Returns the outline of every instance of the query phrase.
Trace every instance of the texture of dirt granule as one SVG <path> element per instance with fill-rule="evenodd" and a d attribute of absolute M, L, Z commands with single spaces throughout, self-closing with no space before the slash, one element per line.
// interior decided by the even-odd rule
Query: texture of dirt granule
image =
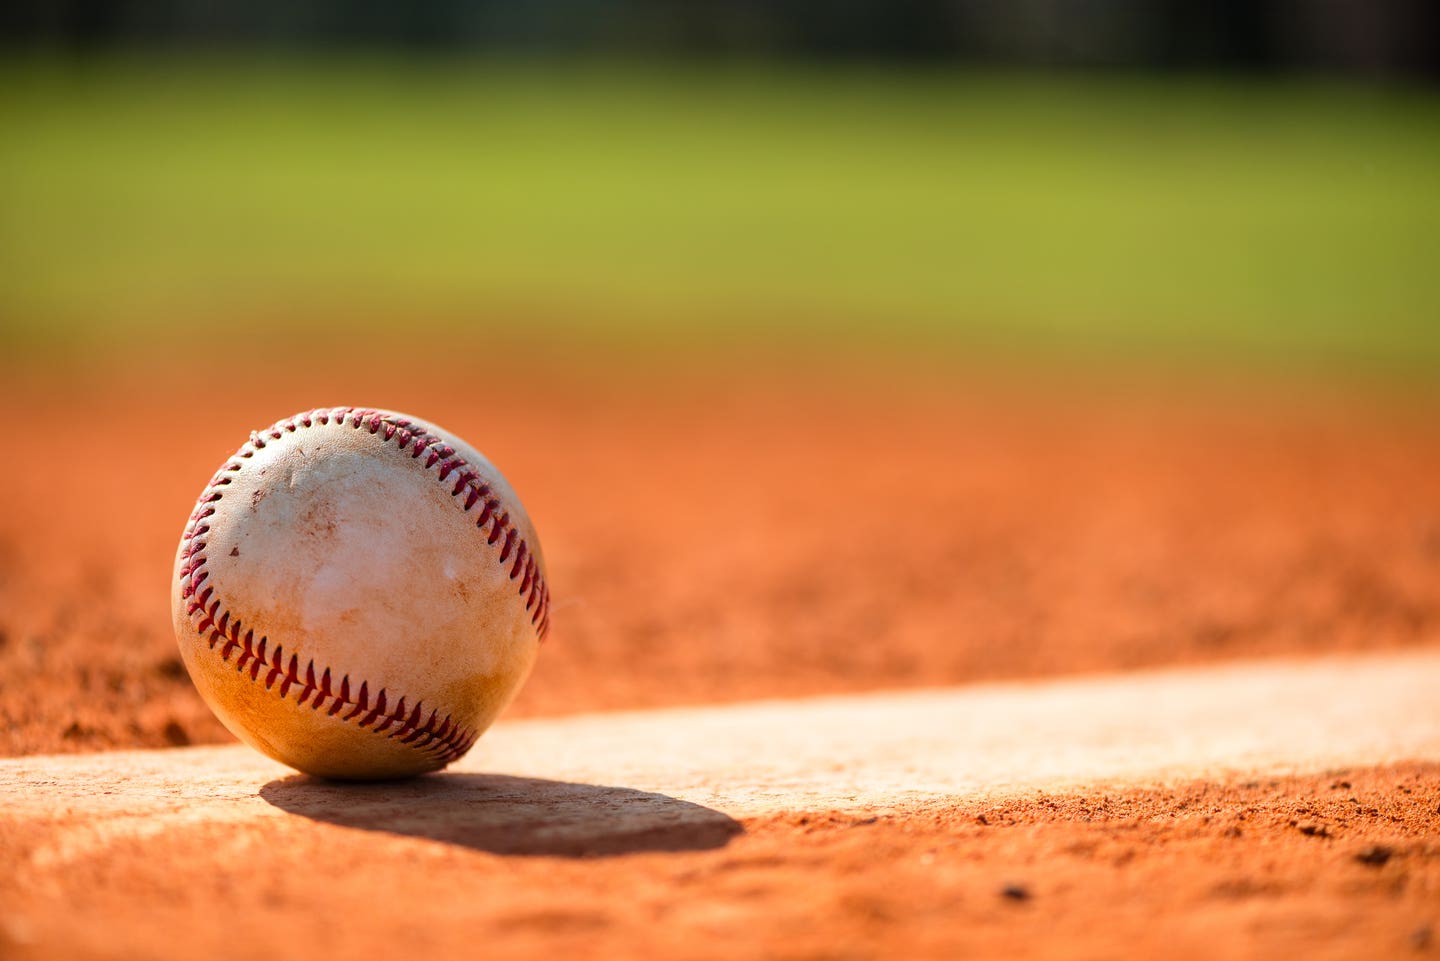
<path fill-rule="evenodd" d="M 543 825 L 525 832 L 500 855 L 463 836 L 431 837 L 394 833 L 392 820 L 361 827 L 293 817 L 255 823 L 174 822 L 161 834 L 128 824 L 99 836 L 0 826 L 0 860 L 25 869 L 0 874 L 0 955 L 23 958 L 129 956 L 158 958 L 295 956 L 297 948 L 339 958 L 394 953 L 417 957 L 598 958 L 1108 958 L 1425 958 L 1440 952 L 1440 765 L 1412 763 L 1390 767 L 1331 771 L 1319 776 L 1049 795 L 923 806 L 882 815 L 807 813 L 752 820 L 725 844 L 546 854 Z"/>
<path fill-rule="evenodd" d="M 567 371 L 456 364 L 446 375 L 371 355 L 335 358 L 323 368 L 276 353 L 224 387 L 197 384 L 192 362 L 16 370 L 0 380 L 0 398 L 38 427 L 12 437 L 0 477 L 0 754 L 213 742 L 229 738 L 198 698 L 178 659 L 167 608 L 175 543 L 200 487 L 252 430 L 299 410 L 331 403 L 395 407 L 433 420 L 473 442 L 508 474 L 535 520 L 546 552 L 555 603 L 552 635 L 510 717 L 1020 678 L 1269 655 L 1440 643 L 1440 423 L 1433 399 L 1358 399 L 1337 391 L 1096 387 L 935 375 L 858 379 L 786 370 L 636 371 L 605 378 Z"/>

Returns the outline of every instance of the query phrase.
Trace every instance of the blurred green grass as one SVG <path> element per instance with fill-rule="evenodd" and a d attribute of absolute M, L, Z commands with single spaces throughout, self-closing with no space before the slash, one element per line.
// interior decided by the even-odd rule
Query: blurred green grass
<path fill-rule="evenodd" d="M 11 61 L 0 65 L 0 332 L 11 350 L 184 338 L 197 322 L 218 317 L 312 333 L 434 324 L 488 333 L 522 325 L 540 336 L 574 332 L 599 342 L 705 343 L 737 336 L 824 338 L 910 347 L 986 344 L 1029 350 L 1147 351 L 1253 360 L 1434 370 L 1440 355 L 1440 99 L 1427 93 L 1274 82 L 777 69 L 325 61 L 321 63 L 216 60 Z"/>

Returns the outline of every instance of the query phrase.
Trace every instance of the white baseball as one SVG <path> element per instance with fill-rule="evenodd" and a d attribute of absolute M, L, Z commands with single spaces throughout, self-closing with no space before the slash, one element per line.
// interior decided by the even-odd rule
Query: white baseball
<path fill-rule="evenodd" d="M 463 755 L 517 693 L 530 671 L 548 627 L 549 595 L 539 540 L 519 500 L 501 474 L 475 449 L 430 423 L 389 411 L 331 407 L 297 415 L 251 437 L 208 483 L 184 531 L 176 560 L 172 611 L 182 657 L 198 690 L 223 723 L 241 739 L 277 760 L 313 775 L 347 779 L 390 778 L 437 770 Z"/>

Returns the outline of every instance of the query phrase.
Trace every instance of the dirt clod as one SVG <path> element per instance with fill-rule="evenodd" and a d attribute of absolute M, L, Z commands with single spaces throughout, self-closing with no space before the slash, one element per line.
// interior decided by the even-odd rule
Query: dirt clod
<path fill-rule="evenodd" d="M 172 746 L 184 746 L 191 743 L 189 735 L 185 728 L 177 721 L 172 719 L 165 724 L 162 734 L 166 743 Z"/>
<path fill-rule="evenodd" d="M 1379 867 L 1387 864 L 1395 852 L 1391 847 L 1384 845 L 1371 845 L 1364 848 L 1354 856 L 1357 861 L 1368 866 Z"/>

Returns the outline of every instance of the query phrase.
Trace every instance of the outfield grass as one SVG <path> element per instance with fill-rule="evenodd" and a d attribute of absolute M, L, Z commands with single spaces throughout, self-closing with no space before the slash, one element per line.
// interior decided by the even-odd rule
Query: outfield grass
<path fill-rule="evenodd" d="M 630 70 L 532 65 L 180 62 L 153 66 L 134 59 L 72 67 L 37 61 L 0 64 L 0 321 L 8 344 L 181 335 L 201 317 L 311 319 L 392 325 L 396 317 L 483 330 L 508 318 L 581 329 L 596 337 L 708 338 L 743 328 L 940 344 L 976 342 L 1423 366 L 1440 365 L 1440 99 L 1430 95 L 1292 84 L 727 69 Z"/>

